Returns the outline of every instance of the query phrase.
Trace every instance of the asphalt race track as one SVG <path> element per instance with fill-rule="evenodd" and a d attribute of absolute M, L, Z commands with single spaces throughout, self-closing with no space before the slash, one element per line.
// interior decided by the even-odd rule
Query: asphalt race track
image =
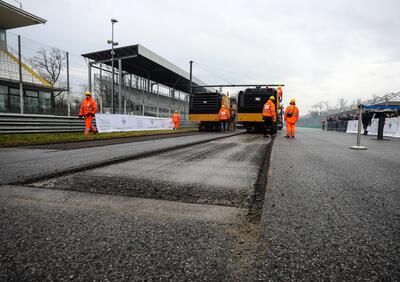
<path fill-rule="evenodd" d="M 400 275 L 400 186 L 399 182 L 400 160 L 400 140 L 379 141 L 363 138 L 362 143 L 369 148 L 365 151 L 353 151 L 348 148 L 355 143 L 355 135 L 320 131 L 315 129 L 299 129 L 296 139 L 285 139 L 281 133 L 273 140 L 254 134 L 231 134 L 215 133 L 95 147 L 65 150 L 53 148 L 14 148 L 0 149 L 1 162 L 0 215 L 0 277 L 1 281 L 86 280 L 215 280 L 221 281 L 288 280 L 396 280 Z M 253 210 L 258 210 L 262 218 L 252 216 Z"/>

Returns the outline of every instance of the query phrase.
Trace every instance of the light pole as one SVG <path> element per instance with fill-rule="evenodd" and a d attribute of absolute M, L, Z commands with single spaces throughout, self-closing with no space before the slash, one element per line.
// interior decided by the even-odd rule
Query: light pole
<path fill-rule="evenodd" d="M 112 115 L 114 112 L 114 54 L 115 54 L 114 50 L 114 46 L 116 46 L 119 44 L 116 42 L 114 42 L 114 24 L 118 22 L 116 19 L 111 19 L 112 27 L 112 39 L 107 41 L 108 44 L 111 44 L 111 56 L 112 74 L 112 80 L 111 106 L 111 107 L 110 111 Z"/>

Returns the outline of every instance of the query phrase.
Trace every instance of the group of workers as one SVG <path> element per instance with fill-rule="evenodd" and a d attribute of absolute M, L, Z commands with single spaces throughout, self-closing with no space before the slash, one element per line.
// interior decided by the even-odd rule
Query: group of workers
<path fill-rule="evenodd" d="M 237 130 L 236 129 L 236 125 L 235 123 L 236 121 L 236 113 L 234 109 L 228 110 L 225 105 L 222 105 L 220 110 L 218 114 L 218 120 L 220 121 L 221 131 L 224 132 L 229 131 L 230 126 L 233 131 Z"/>
<path fill-rule="evenodd" d="M 85 119 L 85 136 L 89 136 L 89 132 L 98 133 L 97 129 L 91 124 L 97 112 L 97 102 L 94 100 L 90 91 L 85 91 L 85 99 L 83 100 L 80 108 L 79 117 Z M 271 96 L 267 102 L 263 105 L 262 114 L 264 122 L 264 137 L 269 132 L 272 138 L 275 136 L 277 131 L 276 124 L 277 117 L 276 114 L 275 97 Z M 299 116 L 299 111 L 295 103 L 295 99 L 290 99 L 290 105 L 285 109 L 284 118 L 286 122 L 286 129 L 287 129 L 285 138 L 295 138 L 295 126 Z M 235 111 L 230 112 L 223 104 L 218 114 L 218 118 L 221 124 L 221 131 L 224 132 L 228 131 L 229 124 L 232 119 L 234 124 L 235 115 Z M 180 122 L 180 116 L 177 110 L 172 115 L 173 130 L 178 129 Z"/>
<path fill-rule="evenodd" d="M 276 122 L 277 118 L 276 114 L 275 97 L 271 96 L 267 102 L 263 105 L 262 114 L 264 122 L 264 136 L 267 136 L 268 131 L 270 133 L 271 137 L 275 136 L 277 131 Z M 299 117 L 299 112 L 295 99 L 290 99 L 290 105 L 286 107 L 284 114 L 284 119 L 286 122 L 286 133 L 285 138 L 295 138 L 295 126 Z M 231 114 L 227 108 L 223 104 L 218 114 L 218 118 L 221 124 L 221 131 L 224 132 L 228 130 L 229 121 L 231 120 Z"/>
<path fill-rule="evenodd" d="M 272 137 L 276 136 L 277 129 L 276 126 L 276 122 L 277 118 L 276 114 L 275 97 L 271 96 L 268 101 L 264 104 L 262 112 L 264 123 L 264 136 L 267 136 L 268 131 Z M 286 107 L 284 114 L 284 119 L 286 122 L 286 133 L 285 138 L 295 138 L 295 126 L 297 121 L 299 117 L 299 111 L 296 106 L 295 99 L 290 99 L 290 105 Z"/>

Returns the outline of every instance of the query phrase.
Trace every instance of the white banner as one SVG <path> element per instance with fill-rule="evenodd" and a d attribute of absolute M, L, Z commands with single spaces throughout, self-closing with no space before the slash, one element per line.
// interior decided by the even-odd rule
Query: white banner
<path fill-rule="evenodd" d="M 397 131 L 393 134 L 393 137 L 397 137 L 400 138 L 400 117 L 397 117 L 398 123 Z"/>
<path fill-rule="evenodd" d="M 399 125 L 399 118 L 388 118 L 385 120 L 384 131 L 384 136 L 392 137 L 393 136 L 397 133 Z"/>
<path fill-rule="evenodd" d="M 384 132 L 384 136 L 391 137 L 400 137 L 400 117 L 395 117 L 397 118 L 386 118 L 385 121 Z M 377 135 L 378 129 L 378 119 L 371 119 L 371 124 L 368 128 L 368 135 Z M 349 119 L 346 133 L 357 133 L 358 120 L 350 120 Z M 362 128 L 362 133 L 364 132 Z"/>
<path fill-rule="evenodd" d="M 368 135 L 374 135 L 374 136 L 378 134 L 378 130 L 379 120 L 377 119 L 372 119 L 371 121 L 371 125 L 369 125 L 367 129 L 368 133 Z"/>
<path fill-rule="evenodd" d="M 346 133 L 357 133 L 358 131 L 358 120 L 349 120 L 347 126 L 347 128 Z"/>
<path fill-rule="evenodd" d="M 132 115 L 110 114 L 96 114 L 96 124 L 97 128 L 100 133 L 108 132 L 131 131 L 154 130 L 173 130 L 172 118 L 161 118 L 142 116 Z"/>

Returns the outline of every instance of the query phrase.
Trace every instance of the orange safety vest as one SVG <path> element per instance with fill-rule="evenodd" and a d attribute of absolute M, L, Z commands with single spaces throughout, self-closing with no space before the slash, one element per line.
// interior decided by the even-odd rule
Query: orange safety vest
<path fill-rule="evenodd" d="M 296 123 L 299 117 L 299 112 L 298 108 L 294 105 L 288 105 L 290 106 L 286 107 L 285 113 L 285 117 L 284 115 L 285 121 L 286 121 L 290 123 Z"/>
<path fill-rule="evenodd" d="M 79 115 L 81 115 L 85 116 L 89 114 L 93 114 L 93 115 L 97 113 L 97 104 L 93 98 L 89 98 L 83 100 L 81 105 Z"/>
<path fill-rule="evenodd" d="M 178 113 L 174 113 L 172 117 L 173 124 L 174 123 L 179 123 L 180 121 L 180 117 Z"/>
<path fill-rule="evenodd" d="M 276 117 L 276 113 L 275 104 L 270 100 L 269 100 L 264 104 L 262 113 L 263 117 Z"/>
<path fill-rule="evenodd" d="M 230 113 L 227 109 L 223 108 L 221 108 L 218 115 L 218 119 L 221 120 L 229 120 L 230 118 Z"/>

